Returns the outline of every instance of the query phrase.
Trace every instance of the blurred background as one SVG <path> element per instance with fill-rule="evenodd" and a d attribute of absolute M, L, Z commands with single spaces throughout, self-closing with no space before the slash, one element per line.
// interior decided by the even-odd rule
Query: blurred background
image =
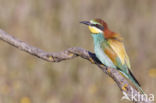
<path fill-rule="evenodd" d="M 56 52 L 64 50 L 71 47 L 81 47 L 93 52 L 93 44 L 92 37 L 88 34 L 90 33 L 87 27 L 79 23 L 81 20 L 89 20 L 95 18 L 101 18 L 107 22 L 111 30 L 121 34 L 124 38 L 124 42 L 130 59 L 134 75 L 142 85 L 143 90 L 148 94 L 156 94 L 156 21 L 156 0 L 97 0 L 99 1 L 91 0 L 0 0 L 0 28 L 21 40 L 49 52 Z M 104 73 L 96 66 L 83 59 L 78 58 L 58 63 L 50 63 L 39 59 L 15 48 L 0 40 L 0 103 L 114 103 L 131 103 L 126 100 L 121 101 L 122 94 L 114 81 Z"/>

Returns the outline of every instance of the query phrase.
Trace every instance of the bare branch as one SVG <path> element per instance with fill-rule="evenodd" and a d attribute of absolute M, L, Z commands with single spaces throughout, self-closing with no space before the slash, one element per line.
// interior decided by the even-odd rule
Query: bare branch
<path fill-rule="evenodd" d="M 60 62 L 60 61 L 72 59 L 79 56 L 87 60 L 96 65 L 101 69 L 114 80 L 122 92 L 128 96 L 134 103 L 151 103 L 150 101 L 146 101 L 146 99 L 142 100 L 144 101 L 140 101 L 136 100 L 137 97 L 142 94 L 138 93 L 136 89 L 131 86 L 125 78 L 121 76 L 119 72 L 115 69 L 111 68 L 108 68 L 102 64 L 100 62 L 96 57 L 94 53 L 88 51 L 82 48 L 76 47 L 70 48 L 66 50 L 61 52 L 51 53 L 46 52 L 40 49 L 27 44 L 28 43 L 22 42 L 24 41 L 19 40 L 12 36 L 0 29 L 0 39 L 9 44 L 26 52 L 39 58 L 49 62 Z M 135 100 L 132 96 L 132 93 L 134 97 L 135 95 Z"/>

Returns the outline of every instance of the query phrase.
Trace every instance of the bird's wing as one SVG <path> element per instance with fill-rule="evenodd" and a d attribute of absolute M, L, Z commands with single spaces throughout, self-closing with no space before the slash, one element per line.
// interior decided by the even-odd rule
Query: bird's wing
<path fill-rule="evenodd" d="M 123 73 L 125 77 L 126 77 L 132 81 L 133 84 L 134 82 L 134 84 L 143 94 L 143 90 L 141 88 L 139 83 L 132 73 L 129 69 L 131 69 L 130 64 L 130 63 L 127 53 L 126 53 L 124 45 L 122 41 L 117 38 L 110 38 L 108 39 L 107 40 L 107 45 L 104 45 L 103 43 L 103 49 L 105 53 L 110 58 L 114 64 L 116 66 L 120 69 L 121 73 Z"/>
<path fill-rule="evenodd" d="M 122 65 L 125 65 L 125 63 L 130 70 L 131 66 L 130 68 L 130 62 L 127 54 L 125 50 L 125 48 L 123 42 L 115 39 L 108 39 L 108 41 L 107 41 L 109 46 L 110 46 L 112 50 L 110 50 L 106 48 L 105 52 L 106 50 L 107 52 L 106 53 L 111 59 L 113 54 L 114 56 L 116 53 L 116 55 L 120 60 Z M 116 63 L 116 61 L 112 59 L 113 62 Z M 112 52 L 114 53 L 111 53 Z M 114 57 L 115 59 L 115 56 Z"/>

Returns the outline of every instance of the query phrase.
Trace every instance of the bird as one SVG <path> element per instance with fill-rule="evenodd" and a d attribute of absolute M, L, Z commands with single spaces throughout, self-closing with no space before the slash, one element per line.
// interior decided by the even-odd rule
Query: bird
<path fill-rule="evenodd" d="M 87 25 L 91 33 L 92 39 L 93 37 L 94 47 L 94 51 L 96 56 L 100 61 L 103 64 L 108 67 L 117 69 L 118 70 L 126 77 L 130 80 L 141 93 L 144 93 L 142 89 L 140 84 L 134 76 L 131 71 L 131 67 L 129 58 L 126 52 L 125 47 L 123 41 L 123 39 L 120 34 L 116 33 L 111 31 L 106 23 L 106 22 L 99 18 L 96 18 L 89 21 L 81 21 L 80 23 Z"/>

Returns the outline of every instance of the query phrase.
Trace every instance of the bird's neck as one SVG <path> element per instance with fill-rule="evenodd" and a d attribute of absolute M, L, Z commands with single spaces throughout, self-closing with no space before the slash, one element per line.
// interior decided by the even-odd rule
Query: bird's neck
<path fill-rule="evenodd" d="M 91 34 L 93 38 L 94 44 L 94 45 L 98 45 L 105 41 L 104 35 L 101 33 L 97 34 Z"/>

